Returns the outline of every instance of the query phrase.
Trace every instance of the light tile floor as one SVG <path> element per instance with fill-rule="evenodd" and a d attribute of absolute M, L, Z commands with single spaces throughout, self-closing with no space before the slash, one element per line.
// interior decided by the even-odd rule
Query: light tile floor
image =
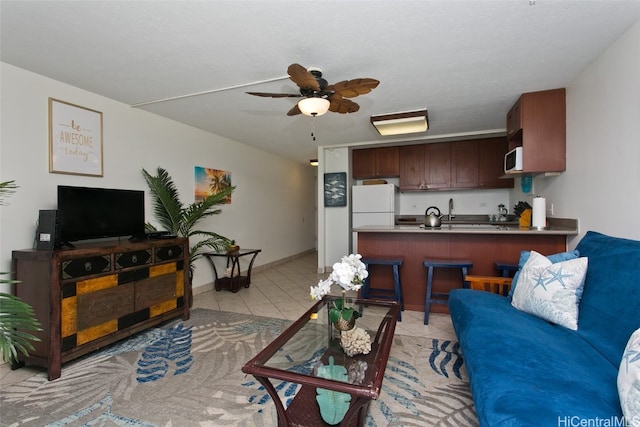
<path fill-rule="evenodd" d="M 250 314 L 260 316 L 284 318 L 294 320 L 300 317 L 313 303 L 309 294 L 311 286 L 315 286 L 319 280 L 327 278 L 329 274 L 317 274 L 317 253 L 310 253 L 268 268 L 255 268 L 251 278 L 250 288 L 241 288 L 236 294 L 226 290 L 217 292 L 208 286 L 195 288 L 193 308 L 205 308 L 217 310 Z M 402 312 L 402 321 L 397 323 L 395 334 L 411 336 L 422 336 L 441 339 L 455 339 L 455 335 L 449 315 L 434 313 L 430 314 L 429 325 L 423 325 L 424 312 L 407 311 Z M 0 387 L 15 383 L 33 375 L 34 368 L 27 367 L 12 371 L 7 364 L 0 364 Z"/>

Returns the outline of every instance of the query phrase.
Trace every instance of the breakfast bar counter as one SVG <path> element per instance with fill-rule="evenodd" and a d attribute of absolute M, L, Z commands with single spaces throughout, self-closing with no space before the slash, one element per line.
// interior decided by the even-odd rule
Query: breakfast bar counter
<path fill-rule="evenodd" d="M 474 275 L 495 276 L 499 274 L 495 267 L 496 262 L 518 264 L 521 250 L 534 250 L 545 255 L 566 251 L 567 247 L 567 236 L 578 235 L 577 219 L 553 219 L 549 218 L 549 227 L 541 230 L 520 228 L 516 225 L 476 224 L 445 224 L 438 228 L 422 228 L 416 225 L 376 226 L 364 226 L 352 229 L 358 233 L 357 252 L 366 257 L 403 257 L 404 261 L 400 271 L 404 297 L 405 309 L 424 312 L 427 273 L 422 263 L 425 258 L 446 259 L 467 259 L 473 261 L 473 267 L 468 273 Z M 434 292 L 447 292 L 451 289 L 461 287 L 461 272 L 457 269 L 438 269 L 434 276 Z M 388 269 L 371 270 L 371 286 L 391 289 L 392 277 Z M 447 312 L 446 305 L 431 305 L 431 312 Z"/>

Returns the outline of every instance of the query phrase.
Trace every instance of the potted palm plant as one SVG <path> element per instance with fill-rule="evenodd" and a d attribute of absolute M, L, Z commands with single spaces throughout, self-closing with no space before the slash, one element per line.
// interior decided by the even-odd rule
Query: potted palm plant
<path fill-rule="evenodd" d="M 233 186 L 229 186 L 208 196 L 202 200 L 186 205 L 181 202 L 179 193 L 170 175 L 165 169 L 157 167 L 156 175 L 152 175 L 143 168 L 142 172 L 149 187 L 153 202 L 153 208 L 156 219 L 163 228 L 176 236 L 189 238 L 199 236 L 205 238 L 195 242 L 190 248 L 190 280 L 193 276 L 194 264 L 195 260 L 202 256 L 202 248 L 208 248 L 218 251 L 223 251 L 231 244 L 231 240 L 214 232 L 196 229 L 196 225 L 204 218 L 219 214 L 222 210 L 216 206 L 223 204 L 236 188 Z M 155 230 L 154 226 L 147 222 L 147 230 Z"/>
<path fill-rule="evenodd" d="M 41 340 L 29 332 L 41 331 L 40 325 L 31 306 L 10 293 L 0 292 L 0 351 L 3 362 L 17 362 L 18 351 L 28 357 L 28 352 L 35 350 L 31 342 Z M 4 197 L 14 192 L 17 187 L 14 181 L 0 182 L 0 205 L 4 205 Z M 0 285 L 13 284 L 18 283 L 18 281 L 0 278 Z M 0 272 L 0 276 L 8 275 L 11 273 L 5 272 Z"/>

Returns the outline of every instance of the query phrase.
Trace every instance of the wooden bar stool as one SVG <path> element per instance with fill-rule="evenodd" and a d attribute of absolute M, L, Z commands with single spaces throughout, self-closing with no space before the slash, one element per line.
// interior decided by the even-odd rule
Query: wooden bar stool
<path fill-rule="evenodd" d="M 404 309 L 404 304 L 402 288 L 399 269 L 403 262 L 403 258 L 363 257 L 361 260 L 365 265 L 369 272 L 369 276 L 364 281 L 361 291 L 361 297 L 364 299 L 368 299 L 372 297 L 386 299 L 394 300 L 400 303 L 400 309 L 398 316 L 398 321 L 401 321 L 401 314 Z M 371 274 L 370 267 L 372 265 L 391 266 L 393 273 L 393 289 L 373 288 L 370 285 Z"/>
<path fill-rule="evenodd" d="M 518 264 L 509 263 L 498 261 L 494 262 L 496 268 L 502 277 L 513 277 L 513 276 L 518 269 Z"/>
<path fill-rule="evenodd" d="M 465 278 L 468 273 L 468 269 L 473 268 L 473 263 L 469 260 L 437 259 L 424 259 L 423 266 L 428 269 L 426 288 L 424 325 L 428 325 L 430 304 L 447 304 L 448 300 L 448 293 L 433 293 L 432 291 L 434 268 L 457 268 L 461 269 L 462 278 L 461 280 L 463 288 L 468 288 Z"/>

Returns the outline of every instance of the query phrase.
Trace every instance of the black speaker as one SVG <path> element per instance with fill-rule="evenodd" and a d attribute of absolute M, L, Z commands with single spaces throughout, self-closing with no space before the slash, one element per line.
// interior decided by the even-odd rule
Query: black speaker
<path fill-rule="evenodd" d="M 60 212 L 57 210 L 39 210 L 39 216 L 36 237 L 36 248 L 39 250 L 51 250 L 60 246 L 59 226 L 60 220 Z"/>

